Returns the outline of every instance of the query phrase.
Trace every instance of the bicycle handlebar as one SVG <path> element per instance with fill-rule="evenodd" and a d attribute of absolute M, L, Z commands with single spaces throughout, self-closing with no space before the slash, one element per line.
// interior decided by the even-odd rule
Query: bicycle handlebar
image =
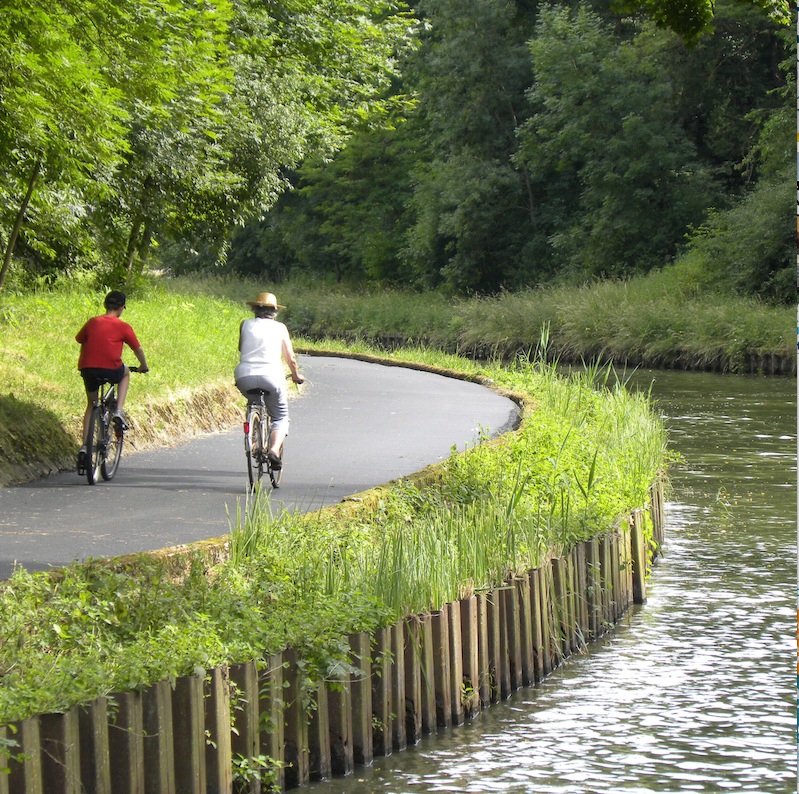
<path fill-rule="evenodd" d="M 136 367 L 130 366 L 132 367 L 129 367 L 130 372 L 141 372 L 142 374 L 146 374 L 149 372 L 149 368 L 146 370 L 142 371 L 140 367 Z"/>

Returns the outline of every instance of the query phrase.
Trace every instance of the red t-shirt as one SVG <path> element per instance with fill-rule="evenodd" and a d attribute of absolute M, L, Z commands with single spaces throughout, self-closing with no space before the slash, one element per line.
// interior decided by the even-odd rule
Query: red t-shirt
<path fill-rule="evenodd" d="M 78 363 L 78 369 L 92 368 L 117 369 L 122 365 L 122 354 L 123 344 L 127 344 L 134 350 L 141 346 L 131 326 L 117 317 L 109 315 L 102 315 L 90 319 L 81 329 L 76 336 L 76 341 L 82 345 Z"/>

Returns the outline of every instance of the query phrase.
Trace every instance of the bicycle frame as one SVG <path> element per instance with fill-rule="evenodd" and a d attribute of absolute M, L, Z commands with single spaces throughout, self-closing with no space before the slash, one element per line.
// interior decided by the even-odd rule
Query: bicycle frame
<path fill-rule="evenodd" d="M 282 478 L 282 469 L 273 469 L 267 454 L 271 429 L 271 421 L 265 404 L 263 391 L 258 391 L 248 403 L 244 426 L 244 441 L 250 487 L 254 488 L 262 478 L 265 469 L 268 473 L 273 488 L 278 488 Z"/>

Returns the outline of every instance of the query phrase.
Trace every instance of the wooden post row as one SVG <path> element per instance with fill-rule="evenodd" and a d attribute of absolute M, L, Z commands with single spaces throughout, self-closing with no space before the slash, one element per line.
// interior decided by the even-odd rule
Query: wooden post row
<path fill-rule="evenodd" d="M 521 687 L 536 684 L 570 654 L 579 650 L 584 638 L 595 639 L 618 620 L 630 602 L 644 602 L 647 553 L 643 533 L 643 514 L 635 513 L 628 532 L 620 531 L 587 542 L 492 591 L 449 604 L 434 613 L 410 617 L 377 631 L 372 639 L 365 632 L 349 636 L 351 660 L 364 676 L 320 683 L 313 689 L 310 715 L 304 697 L 296 651 L 289 649 L 268 659 L 260 668 L 253 662 L 177 679 L 174 688 L 166 681 L 140 692 L 121 693 L 60 714 L 45 714 L 13 725 L 23 756 L 8 758 L 9 774 L 0 774 L 0 794 L 73 794 L 92 793 L 233 792 L 233 759 L 255 759 L 264 754 L 278 761 L 277 785 L 289 789 L 333 775 L 350 775 L 356 765 L 368 765 L 374 756 L 399 751 L 440 727 L 457 725 Z M 261 783 L 251 780 L 246 791 L 259 794 Z M 0 728 L 0 738 L 10 738 L 11 727 Z"/>

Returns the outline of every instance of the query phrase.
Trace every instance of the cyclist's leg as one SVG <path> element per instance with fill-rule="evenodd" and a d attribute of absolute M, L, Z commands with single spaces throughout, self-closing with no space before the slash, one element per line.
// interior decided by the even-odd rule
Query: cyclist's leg
<path fill-rule="evenodd" d="M 130 371 L 127 365 L 123 365 L 124 371 L 117 383 L 117 409 L 121 412 L 123 408 L 129 387 L 130 377 Z"/>
<path fill-rule="evenodd" d="M 95 390 L 91 392 L 87 390 L 86 395 L 87 403 L 83 420 L 83 433 L 82 446 L 85 448 L 88 442 L 91 418 L 94 403 L 97 399 L 99 391 Z"/>
<path fill-rule="evenodd" d="M 281 455 L 284 441 L 287 436 L 289 427 L 288 403 L 285 385 L 280 385 L 266 397 L 267 409 L 271 419 L 270 437 L 268 442 L 270 457 L 274 459 L 279 459 Z"/>
<path fill-rule="evenodd" d="M 82 447 L 85 448 L 88 442 L 89 438 L 91 416 L 94 403 L 98 398 L 99 382 L 97 379 L 95 370 L 86 369 L 81 371 L 81 376 L 84 382 L 87 403 L 83 419 L 83 426 Z"/>

